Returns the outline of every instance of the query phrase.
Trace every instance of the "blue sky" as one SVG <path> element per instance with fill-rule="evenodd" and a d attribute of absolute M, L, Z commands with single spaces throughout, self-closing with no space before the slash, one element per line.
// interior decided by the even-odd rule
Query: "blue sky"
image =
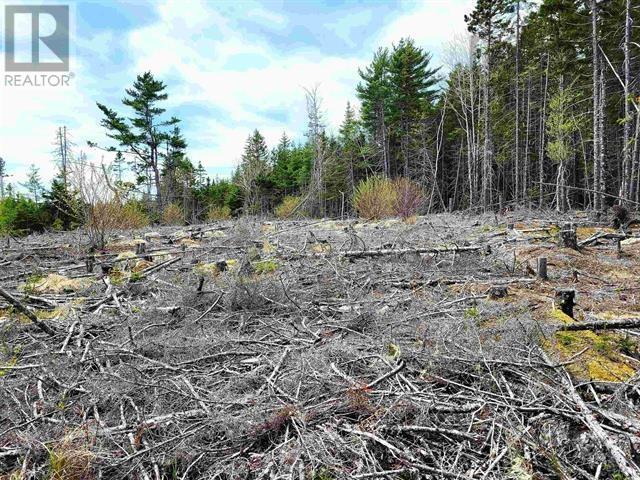
<path fill-rule="evenodd" d="M 150 70 L 168 85 L 168 113 L 183 119 L 182 127 L 189 144 L 188 155 L 196 162 L 201 161 L 211 175 L 227 176 L 239 160 L 246 137 L 255 127 L 262 131 L 271 147 L 285 130 L 292 138 L 301 139 L 305 129 L 304 87 L 318 86 L 328 129 L 336 131 L 348 100 L 357 105 L 355 90 L 358 80 L 358 68 L 367 65 L 378 46 L 389 46 L 404 36 L 411 36 L 424 48 L 434 53 L 434 64 L 444 63 L 443 46 L 465 31 L 463 15 L 472 9 L 474 0 L 375 1 L 340 0 L 322 1 L 301 0 L 291 1 L 131 1 L 70 1 L 72 15 L 71 70 L 74 74 L 70 87 L 4 87 L 4 78 L 0 87 L 0 155 L 7 161 L 12 184 L 23 181 L 28 166 L 33 163 L 40 167 L 42 179 L 49 180 L 56 171 L 50 159 L 56 128 L 66 124 L 78 149 L 83 149 L 91 161 L 102 161 L 104 153 L 86 148 L 87 139 L 108 146 L 108 140 L 99 126 L 100 114 L 94 102 L 99 101 L 119 110 L 124 91 L 140 72 Z"/>

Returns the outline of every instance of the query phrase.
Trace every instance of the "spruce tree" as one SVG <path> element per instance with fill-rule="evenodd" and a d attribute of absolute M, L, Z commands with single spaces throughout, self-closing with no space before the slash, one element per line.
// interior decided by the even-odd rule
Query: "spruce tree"
<path fill-rule="evenodd" d="M 247 139 L 241 163 L 236 173 L 235 178 L 236 182 L 243 192 L 244 198 L 244 213 L 257 213 L 260 206 L 260 190 L 269 172 L 268 153 L 268 149 L 264 138 L 260 132 L 256 129 Z"/>
<path fill-rule="evenodd" d="M 363 70 L 359 68 L 359 74 L 362 80 L 358 85 L 356 89 L 357 96 L 361 103 L 361 116 L 363 124 L 375 146 L 379 167 L 386 176 L 391 176 L 391 167 L 389 147 L 389 123 L 391 96 L 392 87 L 390 81 L 390 56 L 388 48 L 380 48 L 376 52 L 370 65 Z"/>
<path fill-rule="evenodd" d="M 410 151 L 412 138 L 416 136 L 417 128 L 425 114 L 430 110 L 437 91 L 435 87 L 439 80 L 437 76 L 438 68 L 433 69 L 429 67 L 431 55 L 416 45 L 412 38 L 403 39 L 394 47 L 389 66 L 391 92 L 390 119 L 393 129 L 396 134 L 396 141 L 399 145 L 399 161 L 396 165 L 395 173 L 409 177 L 413 172 L 410 163 L 412 156 Z"/>
<path fill-rule="evenodd" d="M 37 205 L 44 190 L 40 177 L 39 173 L 39 169 L 33 164 L 32 164 L 27 175 L 27 181 L 19 184 L 26 189 L 33 200 Z"/>

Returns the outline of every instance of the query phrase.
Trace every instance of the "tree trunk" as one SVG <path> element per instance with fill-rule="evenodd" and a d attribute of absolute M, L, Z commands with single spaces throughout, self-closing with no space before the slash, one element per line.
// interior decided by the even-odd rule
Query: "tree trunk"
<path fill-rule="evenodd" d="M 492 177 L 493 159 L 493 145 L 491 121 L 490 108 L 490 97 L 491 65 L 491 31 L 489 31 L 487 39 L 486 66 L 484 80 L 484 130 L 484 149 L 482 175 L 482 204 L 485 212 L 492 202 L 492 187 L 493 181 Z"/>
<path fill-rule="evenodd" d="M 621 187 L 619 196 L 626 200 L 630 200 L 632 178 L 631 175 L 631 165 L 632 161 L 631 154 L 631 146 L 630 146 L 632 114 L 629 95 L 630 91 L 629 87 L 631 82 L 630 63 L 631 22 L 631 0 L 626 0 L 625 25 L 624 54 L 624 119 L 623 142 L 623 169 Z"/>
<path fill-rule="evenodd" d="M 547 61 L 545 70 L 544 87 L 542 94 L 543 96 L 543 106 L 540 115 L 540 138 L 539 161 L 539 169 L 538 173 L 539 177 L 539 208 L 542 208 L 544 204 L 544 179 L 545 181 L 544 172 L 544 158 L 545 146 L 546 110 L 548 86 L 549 70 L 550 57 L 548 51 L 546 55 Z"/>
<path fill-rule="evenodd" d="M 519 85 L 520 67 L 520 1 L 516 1 L 516 38 L 515 73 L 515 100 L 516 104 L 515 113 L 515 199 L 516 206 L 519 202 L 520 188 L 520 133 L 519 129 L 520 125 L 520 89 Z"/>
<path fill-rule="evenodd" d="M 531 79 L 528 75 L 527 82 L 527 91 L 526 124 L 525 144 L 524 161 L 522 185 L 522 199 L 525 200 L 528 198 L 529 164 L 529 138 L 530 132 L 531 88 Z"/>
<path fill-rule="evenodd" d="M 594 210 L 601 211 L 603 207 L 602 182 L 602 159 L 601 114 L 601 102 L 600 95 L 602 94 L 599 61 L 598 15 L 597 8 L 597 0 L 591 0 L 592 41 L 593 87 L 593 156 L 594 194 Z"/>

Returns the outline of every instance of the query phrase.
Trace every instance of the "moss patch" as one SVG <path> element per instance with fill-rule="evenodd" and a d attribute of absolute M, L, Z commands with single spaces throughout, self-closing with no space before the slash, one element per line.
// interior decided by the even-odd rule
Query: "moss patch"
<path fill-rule="evenodd" d="M 279 267 L 278 263 L 274 260 L 262 260 L 254 264 L 254 271 L 256 275 L 270 274 L 276 271 Z"/>
<path fill-rule="evenodd" d="M 581 380 L 589 380 L 613 382 L 620 382 L 625 381 L 634 375 L 635 371 L 627 359 L 620 354 L 625 342 L 621 342 L 622 335 L 609 333 L 601 334 L 589 330 L 585 331 L 567 332 L 562 331 L 556 332 L 553 337 L 546 345 L 547 349 L 557 351 L 562 361 L 570 359 L 586 348 L 587 350 L 575 359 L 567 368 L 572 375 Z M 559 320 L 566 324 L 576 322 L 559 310 L 553 308 L 548 315 L 551 320 Z"/>

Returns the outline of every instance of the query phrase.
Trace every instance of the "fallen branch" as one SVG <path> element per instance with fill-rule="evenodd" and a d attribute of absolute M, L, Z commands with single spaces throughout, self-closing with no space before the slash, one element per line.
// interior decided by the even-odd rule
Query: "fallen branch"
<path fill-rule="evenodd" d="M 627 318 L 629 319 L 607 320 L 601 320 L 582 322 L 572 323 L 560 326 L 557 330 L 561 331 L 605 330 L 626 329 L 633 329 L 640 328 L 640 318 Z"/>
<path fill-rule="evenodd" d="M 474 246 L 461 246 L 439 247 L 417 248 L 389 249 L 365 250 L 350 250 L 341 252 L 337 252 L 339 256 L 350 258 L 364 258 L 377 257 L 391 255 L 418 254 L 433 254 L 451 252 L 461 252 L 478 251 L 484 248 L 488 248 L 485 246 L 476 245 Z M 312 253 L 307 256 L 326 256 L 328 253 Z"/>
<path fill-rule="evenodd" d="M 41 330 L 45 333 L 51 336 L 55 336 L 55 331 L 50 327 L 39 320 L 35 314 L 27 307 L 14 297 L 7 291 L 0 287 L 0 295 L 15 308 L 22 313 L 33 323 Z"/>

